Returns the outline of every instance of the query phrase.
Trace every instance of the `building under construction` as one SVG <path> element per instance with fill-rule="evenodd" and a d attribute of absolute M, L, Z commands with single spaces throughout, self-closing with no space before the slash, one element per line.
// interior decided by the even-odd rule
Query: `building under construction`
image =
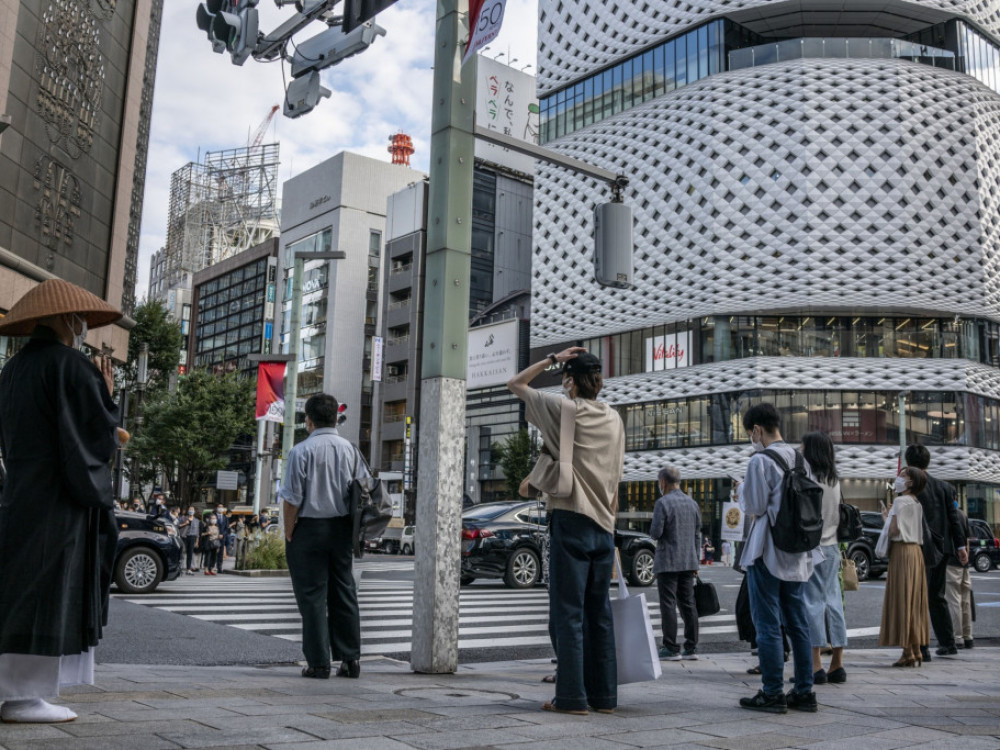
<path fill-rule="evenodd" d="M 188 287 L 194 273 L 235 255 L 279 234 L 280 209 L 278 195 L 279 143 L 255 144 L 250 146 L 206 153 L 200 163 L 191 162 L 172 174 L 168 218 L 168 230 L 161 288 Z"/>

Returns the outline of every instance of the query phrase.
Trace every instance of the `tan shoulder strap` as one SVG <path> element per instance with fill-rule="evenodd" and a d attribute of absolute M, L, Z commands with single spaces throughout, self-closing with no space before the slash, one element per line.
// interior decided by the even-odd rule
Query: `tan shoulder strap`
<path fill-rule="evenodd" d="M 575 439 L 575 420 L 577 408 L 575 401 L 568 399 L 561 400 L 560 429 L 559 462 L 572 465 Z"/>

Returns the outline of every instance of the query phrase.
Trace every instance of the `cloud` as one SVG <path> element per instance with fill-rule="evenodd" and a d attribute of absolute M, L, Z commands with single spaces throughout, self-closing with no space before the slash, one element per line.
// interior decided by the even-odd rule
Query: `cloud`
<path fill-rule="evenodd" d="M 243 146 L 274 104 L 283 104 L 285 81 L 290 79 L 286 64 L 248 61 L 242 66 L 231 65 L 228 55 L 216 55 L 195 22 L 196 3 L 167 2 L 164 8 L 156 79 L 140 241 L 138 299 L 147 294 L 151 255 L 165 244 L 171 174 L 205 152 Z M 344 150 L 388 160 L 388 137 L 401 130 L 414 137 L 413 167 L 427 172 L 429 159 L 435 2 L 426 0 L 400 0 L 375 20 L 388 31 L 365 52 L 323 72 L 323 84 L 334 92 L 310 113 L 293 121 L 276 113 L 263 142 L 280 142 L 279 183 Z M 503 53 L 499 60 L 518 59 L 514 67 L 535 66 L 537 42 L 537 0 L 508 0 L 503 30 L 486 53 L 492 57 Z M 280 11 L 266 0 L 259 5 L 261 30 L 267 33 L 292 16 L 291 6 Z M 322 24 L 316 22 L 295 37 L 299 42 L 323 30 Z"/>

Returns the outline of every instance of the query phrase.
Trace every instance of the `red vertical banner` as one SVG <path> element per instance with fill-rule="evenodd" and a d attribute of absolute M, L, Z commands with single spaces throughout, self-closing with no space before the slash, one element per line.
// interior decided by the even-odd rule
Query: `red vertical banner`
<path fill-rule="evenodd" d="M 258 368 L 256 407 L 256 420 L 284 422 L 284 381 L 287 364 L 283 362 L 260 362 Z"/>
<path fill-rule="evenodd" d="M 469 0 L 469 38 L 463 58 L 463 64 L 479 49 L 490 43 L 499 34 L 504 16 L 506 0 Z"/>

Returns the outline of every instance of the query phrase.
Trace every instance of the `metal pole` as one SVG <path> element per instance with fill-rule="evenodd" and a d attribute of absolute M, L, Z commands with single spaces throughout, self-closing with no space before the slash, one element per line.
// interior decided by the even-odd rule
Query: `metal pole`
<path fill-rule="evenodd" d="M 907 447 L 906 434 L 906 398 L 910 393 L 907 389 L 898 394 L 899 432 L 899 463 L 900 469 L 906 466 L 905 452 Z"/>
<path fill-rule="evenodd" d="M 285 407 L 282 446 L 282 477 L 284 477 L 289 454 L 294 444 L 297 390 L 297 379 L 299 359 L 300 325 L 302 302 L 302 277 L 304 273 L 304 260 L 296 254 L 293 265 L 292 304 L 290 323 L 288 353 L 291 357 L 286 370 L 284 394 Z"/>
<path fill-rule="evenodd" d="M 257 448 L 256 455 L 254 497 L 253 504 L 253 511 L 254 515 L 259 514 L 261 503 L 262 477 L 263 458 L 266 421 L 259 418 L 258 423 Z"/>
<path fill-rule="evenodd" d="M 464 433 L 471 240 L 471 199 L 473 186 L 475 66 L 461 64 L 461 43 L 467 35 L 468 0 L 439 0 L 436 23 L 427 248 L 425 272 L 421 389 L 418 460 L 420 476 L 416 500 L 414 608 L 411 665 L 416 672 L 445 673 L 457 671 L 461 511 L 464 474 Z"/>

